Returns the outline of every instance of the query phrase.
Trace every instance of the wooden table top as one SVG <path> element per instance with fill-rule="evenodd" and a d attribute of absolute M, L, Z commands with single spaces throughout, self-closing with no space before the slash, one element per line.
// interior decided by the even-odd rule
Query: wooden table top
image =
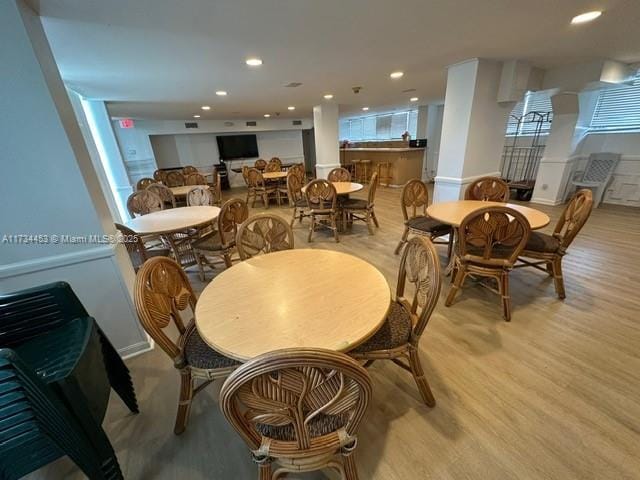
<path fill-rule="evenodd" d="M 344 195 L 357 192 L 363 189 L 364 187 L 362 184 L 353 182 L 331 182 L 336 189 L 337 195 Z M 302 187 L 302 192 L 305 192 L 306 188 L 306 185 Z"/>
<path fill-rule="evenodd" d="M 210 222 L 216 219 L 220 211 L 219 207 L 211 206 L 189 206 L 187 207 L 172 208 L 150 213 L 130 220 L 124 224 L 137 233 L 142 235 L 168 233 L 182 230 L 202 225 Z"/>
<path fill-rule="evenodd" d="M 262 174 L 264 179 L 273 179 L 286 178 L 287 176 L 287 172 L 283 171 L 276 171 L 274 172 L 263 172 Z"/>
<path fill-rule="evenodd" d="M 338 351 L 348 351 L 371 337 L 385 320 L 391 301 L 390 289 L 382 273 L 364 260 L 341 252 L 317 249 L 294 249 L 257 256 L 237 264 L 216 276 L 203 291 L 198 300 L 195 312 L 196 326 L 203 340 L 218 352 L 243 362 L 265 352 L 283 348 L 298 347 L 324 348 Z"/>
<path fill-rule="evenodd" d="M 459 200 L 432 204 L 427 209 L 427 214 L 431 217 L 439 221 L 458 227 L 464 218 L 469 214 L 476 210 L 490 206 L 505 206 L 513 209 L 524 215 L 529 222 L 532 230 L 540 229 L 548 225 L 550 221 L 549 216 L 543 212 L 535 209 L 517 204 L 496 202 L 471 200 Z"/>
<path fill-rule="evenodd" d="M 206 185 L 182 185 L 184 186 L 170 187 L 170 189 L 174 196 L 186 196 L 191 189 L 198 187 L 208 188 L 210 186 Z"/>

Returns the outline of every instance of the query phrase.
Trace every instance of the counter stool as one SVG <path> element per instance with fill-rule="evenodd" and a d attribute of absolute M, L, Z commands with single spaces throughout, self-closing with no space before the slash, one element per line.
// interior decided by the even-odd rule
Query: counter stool
<path fill-rule="evenodd" d="M 360 164 L 361 160 L 359 159 L 353 159 L 351 160 L 351 164 L 352 170 L 349 172 L 353 175 L 352 176 L 353 181 L 358 181 L 359 177 L 358 177 L 360 169 Z"/>
<path fill-rule="evenodd" d="M 392 166 L 391 162 L 385 161 L 386 162 L 381 162 L 377 164 L 377 170 L 380 184 L 386 186 L 384 187 L 389 187 L 390 183 L 393 179 L 392 170 Z"/>
<path fill-rule="evenodd" d="M 356 173 L 357 181 L 361 183 L 369 183 L 369 165 L 371 164 L 371 160 L 365 159 L 361 159 L 356 166 Z"/>

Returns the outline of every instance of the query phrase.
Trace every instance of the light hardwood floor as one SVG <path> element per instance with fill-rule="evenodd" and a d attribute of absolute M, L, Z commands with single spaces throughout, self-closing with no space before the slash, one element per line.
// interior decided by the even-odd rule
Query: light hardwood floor
<path fill-rule="evenodd" d="M 511 274 L 513 317 L 511 324 L 502 321 L 499 297 L 469 281 L 451 308 L 443 307 L 450 280 L 444 279 L 441 299 L 421 340 L 421 358 L 438 404 L 432 410 L 423 405 L 410 375 L 389 362 L 376 362 L 370 369 L 374 385 L 374 398 L 359 433 L 357 461 L 362 479 L 406 480 L 411 479 L 640 479 L 640 240 L 640 209 L 604 205 L 595 211 L 564 259 L 567 299 L 557 300 L 551 278 L 533 269 L 518 269 Z M 116 449 L 126 479 L 257 479 L 257 471 L 244 444 L 224 420 L 217 406 L 218 384 L 196 397 L 187 431 L 180 438 L 172 435 L 180 379 L 168 358 L 158 349 L 128 361 L 142 412 L 136 416 L 130 416 L 118 398 L 113 394 L 104 426 Z M 339 250 L 361 257 L 379 268 L 395 291 L 399 257 L 392 254 L 402 232 L 399 190 L 379 188 L 376 209 L 381 228 L 370 237 L 364 224 L 358 223 L 335 244 L 329 231 L 317 231 L 311 244 L 306 243 L 308 220 L 294 226 L 296 246 Z M 31 476 L 35 478 L 82 478 L 68 460 L 63 459 Z M 551 231 L 563 208 L 531 205 L 548 213 L 553 221 L 544 231 Z M 197 291 L 204 288 L 192 267 L 190 277 Z M 290 209 L 273 207 L 269 210 L 289 218 Z M 437 247 L 444 261 L 447 247 Z M 244 198 L 243 190 L 231 192 Z"/>

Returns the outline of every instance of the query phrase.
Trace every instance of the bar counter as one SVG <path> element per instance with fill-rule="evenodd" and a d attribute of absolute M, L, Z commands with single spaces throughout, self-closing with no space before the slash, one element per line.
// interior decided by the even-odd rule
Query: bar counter
<path fill-rule="evenodd" d="M 424 153 L 425 148 L 394 147 L 362 148 L 352 148 L 340 149 L 340 160 L 342 165 L 350 165 L 354 159 L 365 160 L 371 160 L 368 169 L 368 178 L 377 170 L 379 164 L 385 162 L 389 163 L 391 171 L 391 179 L 388 186 L 397 187 L 403 186 L 409 180 L 415 178 L 421 178 L 422 174 Z M 386 184 L 385 180 L 381 178 L 381 184 Z"/>

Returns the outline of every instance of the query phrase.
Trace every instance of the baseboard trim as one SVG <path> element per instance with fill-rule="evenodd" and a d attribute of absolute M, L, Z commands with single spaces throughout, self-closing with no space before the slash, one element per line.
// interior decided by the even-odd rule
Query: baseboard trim
<path fill-rule="evenodd" d="M 150 351 L 154 349 L 154 341 L 143 341 L 117 350 L 121 357 L 125 360 L 142 354 Z"/>
<path fill-rule="evenodd" d="M 556 206 L 561 204 L 565 202 L 558 200 L 555 201 L 542 198 L 535 198 L 535 197 L 530 200 L 530 203 L 535 203 L 543 205 L 552 206 Z"/>

